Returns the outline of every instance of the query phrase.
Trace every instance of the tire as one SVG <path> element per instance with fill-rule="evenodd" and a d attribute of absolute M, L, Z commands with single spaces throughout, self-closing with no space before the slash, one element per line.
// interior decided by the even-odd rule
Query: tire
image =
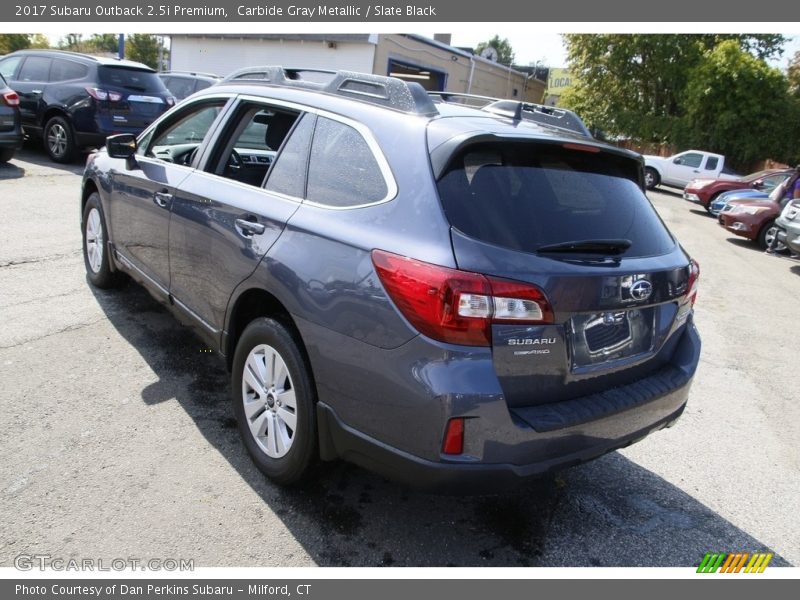
<path fill-rule="evenodd" d="M 5 163 L 11 160 L 15 154 L 15 150 L 11 149 L 0 149 L 0 163 Z"/>
<path fill-rule="evenodd" d="M 773 220 L 763 226 L 757 238 L 757 242 L 761 249 L 767 249 L 772 238 L 776 234 L 778 227 Z M 785 244 L 779 241 L 774 248 L 774 252 L 784 252 L 787 248 Z"/>
<path fill-rule="evenodd" d="M 59 163 L 69 163 L 73 161 L 76 153 L 75 138 L 71 125 L 62 117 L 56 116 L 48 120 L 45 126 L 43 134 L 43 140 L 45 149 L 52 160 Z"/>
<path fill-rule="evenodd" d="M 305 359 L 292 333 L 278 321 L 263 317 L 254 320 L 246 327 L 237 344 L 232 367 L 232 400 L 239 431 L 247 451 L 258 468 L 277 485 L 289 486 L 301 483 L 308 475 L 317 458 L 316 394 Z"/>
<path fill-rule="evenodd" d="M 713 195 L 712 195 L 705 207 L 706 212 L 713 217 L 715 216 L 711 211 L 711 205 L 718 197 L 721 193 L 722 192 L 719 192 Z"/>
<path fill-rule="evenodd" d="M 658 186 L 660 182 L 660 178 L 658 172 L 654 169 L 650 167 L 645 167 L 645 183 L 646 189 L 651 190 Z"/>
<path fill-rule="evenodd" d="M 83 251 L 84 261 L 88 279 L 93 286 L 102 289 L 110 289 L 118 286 L 122 280 L 122 274 L 111 270 L 110 259 L 107 241 L 107 230 L 100 200 L 99 194 L 95 192 L 88 197 L 84 210 L 82 225 Z"/>

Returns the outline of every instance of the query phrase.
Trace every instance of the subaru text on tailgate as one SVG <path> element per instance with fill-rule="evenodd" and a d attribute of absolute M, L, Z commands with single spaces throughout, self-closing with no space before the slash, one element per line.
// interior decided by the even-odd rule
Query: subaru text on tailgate
<path fill-rule="evenodd" d="M 342 458 L 414 486 L 430 489 L 500 489 L 529 477 L 585 461 L 629 444 L 675 421 L 683 411 L 699 358 L 700 341 L 692 320 L 700 269 L 670 234 L 645 196 L 642 158 L 596 141 L 572 112 L 518 102 L 511 110 L 468 106 L 453 94 L 426 94 L 420 86 L 390 78 L 346 72 L 330 73 L 326 84 L 304 79 L 302 70 L 264 67 L 242 71 L 176 107 L 141 134 L 110 137 L 107 149 L 89 157 L 83 183 L 82 217 L 85 263 L 92 284 L 111 288 L 126 273 L 195 328 L 203 340 L 225 357 L 232 374 L 232 405 L 245 446 L 258 467 L 277 484 L 301 482 L 316 461 Z"/>

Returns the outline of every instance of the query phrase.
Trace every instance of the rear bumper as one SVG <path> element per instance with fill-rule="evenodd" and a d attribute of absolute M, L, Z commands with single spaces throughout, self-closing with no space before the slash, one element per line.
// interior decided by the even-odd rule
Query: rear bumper
<path fill-rule="evenodd" d="M 544 420 L 519 408 L 506 411 L 507 419 L 474 418 L 466 421 L 465 448 L 482 446 L 475 456 L 452 457 L 441 455 L 439 461 L 420 457 L 392 446 L 347 425 L 331 406 L 321 400 L 317 411 L 322 455 L 326 458 L 339 457 L 407 485 L 428 491 L 451 493 L 462 492 L 494 492 L 515 487 L 527 479 L 584 462 L 633 443 L 675 421 L 684 409 L 699 358 L 700 338 L 690 321 L 676 347 L 672 363 L 656 373 L 631 384 L 572 401 L 554 404 Z M 536 410 L 548 413 L 546 405 Z"/>
<path fill-rule="evenodd" d="M 0 132 L 0 148 L 5 149 L 20 149 L 23 145 L 24 137 L 21 132 L 14 132 L 10 133 Z"/>

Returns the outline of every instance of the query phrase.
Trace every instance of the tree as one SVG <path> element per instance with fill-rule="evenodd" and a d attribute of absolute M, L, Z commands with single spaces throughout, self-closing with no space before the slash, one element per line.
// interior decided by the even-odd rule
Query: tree
<path fill-rule="evenodd" d="M 118 34 L 110 34 L 91 34 L 88 44 L 92 51 L 100 53 L 114 54 L 118 53 Z"/>
<path fill-rule="evenodd" d="M 708 51 L 728 40 L 760 61 L 780 54 L 785 38 L 779 35 L 765 34 L 712 34 L 704 35 L 668 34 L 568 34 L 564 36 L 567 48 L 569 67 L 577 83 L 561 99 L 561 103 L 579 113 L 590 127 L 600 128 L 611 134 L 629 136 L 644 142 L 675 142 L 681 133 L 685 94 L 692 70 L 705 60 Z"/>
<path fill-rule="evenodd" d="M 789 63 L 787 71 L 787 75 L 791 94 L 800 100 L 800 51 L 797 51 Z"/>
<path fill-rule="evenodd" d="M 46 49 L 51 47 L 50 40 L 43 34 L 38 33 L 30 35 L 29 46 L 31 48 L 42 49 Z"/>
<path fill-rule="evenodd" d="M 788 93 L 788 81 L 782 73 L 741 48 L 736 40 L 726 40 L 705 54 L 704 60 L 695 67 L 690 74 L 685 96 L 683 128 L 677 140 L 686 146 L 697 147 L 721 153 L 744 165 L 766 157 L 785 159 L 795 141 L 786 135 L 789 124 L 789 108 L 791 100 Z"/>
<path fill-rule="evenodd" d="M 493 47 L 498 53 L 498 57 L 497 62 L 501 64 L 509 66 L 513 64 L 515 55 L 513 48 L 507 38 L 500 38 L 498 34 L 486 42 L 479 43 L 475 49 L 475 54 L 481 55 L 479 54 L 488 47 Z"/>
<path fill-rule="evenodd" d="M 143 63 L 155 69 L 158 69 L 158 40 L 155 35 L 145 34 L 132 34 L 126 40 L 126 58 Z"/>
<path fill-rule="evenodd" d="M 0 54 L 7 54 L 19 50 L 29 48 L 31 44 L 31 40 L 29 34 L 0 34 Z"/>

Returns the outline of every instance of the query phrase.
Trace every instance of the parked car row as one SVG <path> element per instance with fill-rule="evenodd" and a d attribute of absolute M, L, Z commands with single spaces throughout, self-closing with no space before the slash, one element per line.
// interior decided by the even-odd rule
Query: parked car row
<path fill-rule="evenodd" d="M 43 141 L 44 147 L 52 160 L 63 163 L 72 162 L 84 148 L 103 146 L 107 136 L 120 133 L 138 134 L 179 101 L 196 92 L 217 83 L 221 78 L 211 74 L 172 72 L 158 74 L 148 66 L 137 62 L 52 50 L 22 50 L 0 57 L 0 162 L 9 161 L 22 142 L 21 126 L 26 136 Z"/>
<path fill-rule="evenodd" d="M 770 246 L 778 233 L 779 228 L 776 222 L 786 202 L 780 198 L 774 199 L 771 195 L 775 189 L 783 184 L 796 173 L 796 169 L 770 169 L 756 172 L 733 180 L 727 177 L 694 179 L 684 188 L 683 199 L 702 206 L 708 213 L 717 218 L 720 225 L 733 234 L 755 242 L 764 249 Z M 780 240 L 774 248 L 778 251 L 783 251 L 787 246 Z"/>

